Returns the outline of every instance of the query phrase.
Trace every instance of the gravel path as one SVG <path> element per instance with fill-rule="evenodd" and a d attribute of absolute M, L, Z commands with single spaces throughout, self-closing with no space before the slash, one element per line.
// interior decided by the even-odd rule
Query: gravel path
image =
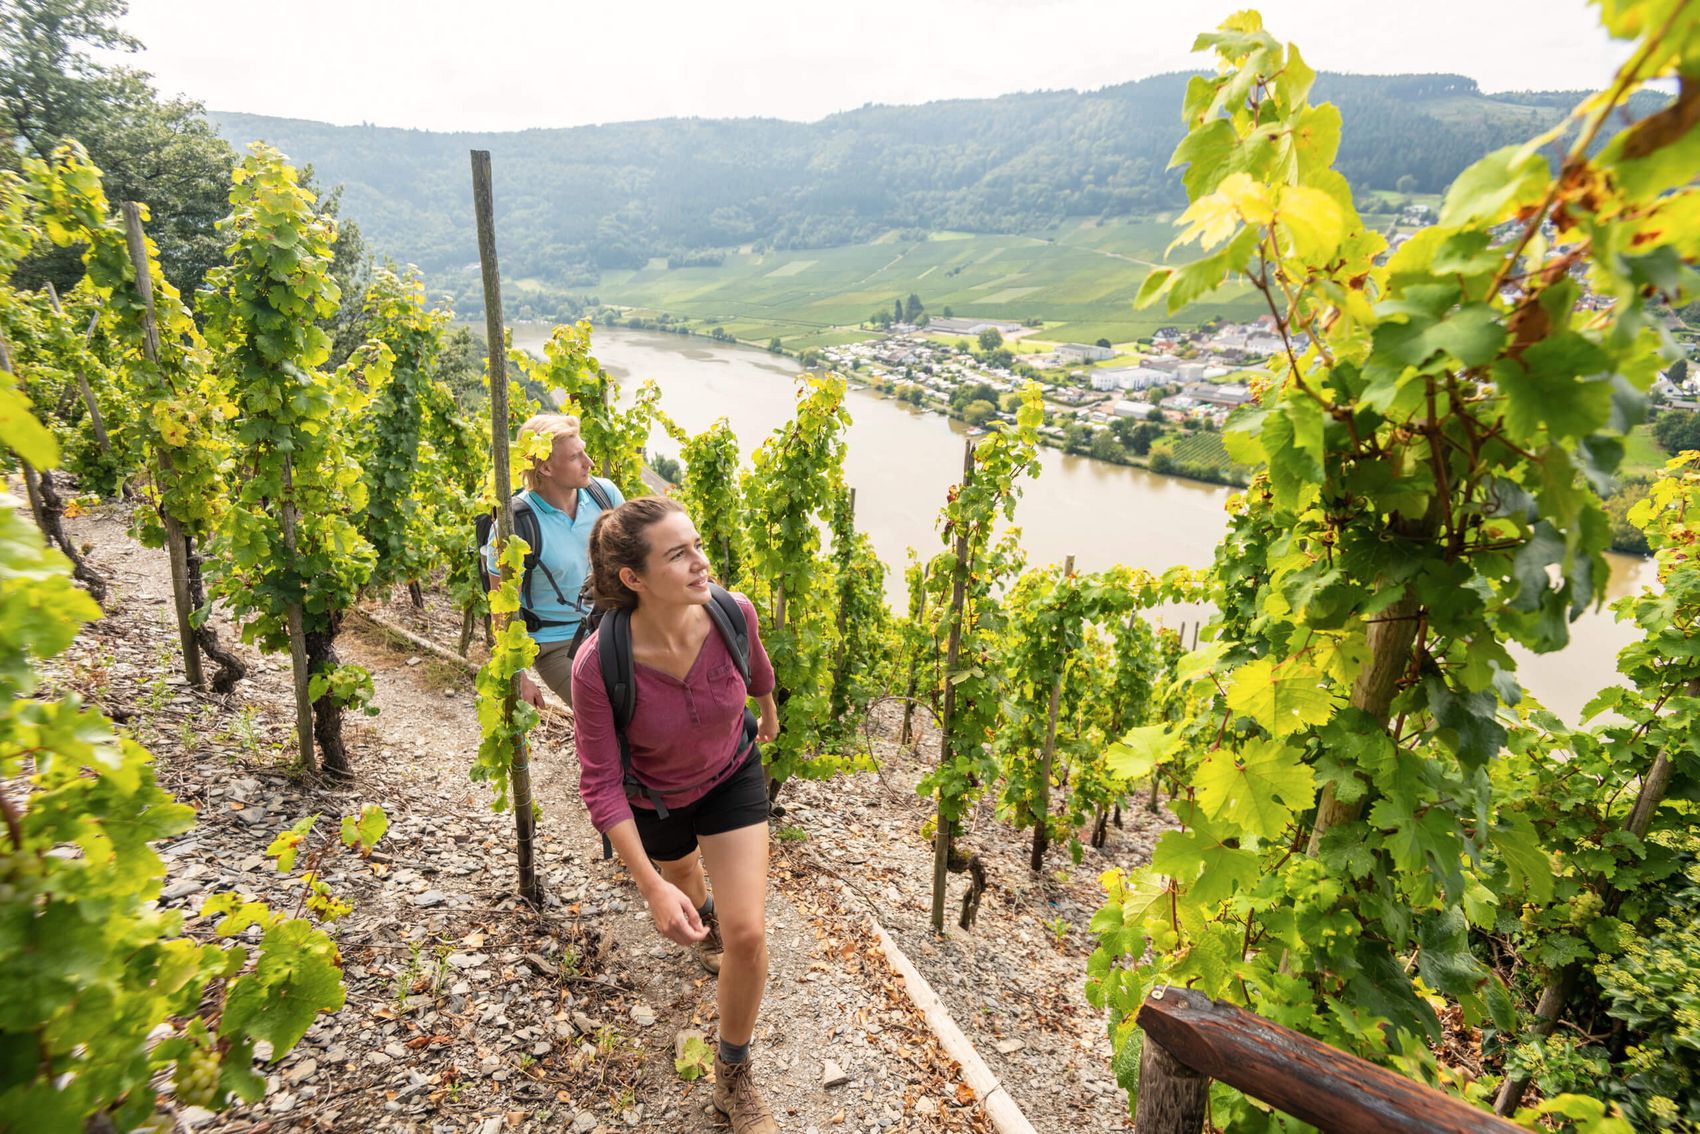
<path fill-rule="evenodd" d="M 293 908 L 302 891 L 261 853 L 278 831 L 317 812 L 324 843 L 341 817 L 372 801 L 387 809 L 392 827 L 369 862 L 333 849 L 322 864 L 326 880 L 356 911 L 333 928 L 344 957 L 349 1003 L 336 1017 L 322 1017 L 295 1052 L 267 1067 L 268 1097 L 218 1116 L 186 1107 L 179 1128 L 206 1131 L 361 1130 L 448 1134 L 512 1131 L 726 1130 L 707 1105 L 707 1082 L 682 1080 L 673 1065 L 681 1032 L 714 1037 L 714 986 L 686 951 L 658 938 L 623 869 L 605 860 L 577 794 L 569 724 L 549 720 L 534 737 L 540 868 L 549 897 L 536 913 L 516 900 L 512 817 L 490 812 L 488 791 L 465 776 L 477 732 L 470 678 L 457 668 L 351 627 L 337 640 L 342 657 L 372 670 L 380 713 L 346 725 L 356 782 L 333 791 L 291 775 L 293 722 L 287 658 L 264 658 L 241 646 L 253 672 L 229 699 L 196 694 L 180 680 L 165 557 L 128 539 L 121 514 L 102 510 L 70 522 L 114 587 L 108 611 L 55 666 L 54 681 L 117 714 L 156 753 L 162 783 L 201 810 L 197 828 L 167 845 L 163 903 L 194 912 L 210 893 L 236 888 Z M 932 854 L 918 834 L 928 808 L 912 787 L 930 753 L 898 750 L 885 712 L 875 714 L 872 746 L 882 772 L 786 786 L 787 815 L 777 822 L 770 917 L 771 976 L 754 1047 L 762 1086 L 788 1133 L 989 1131 L 989 1122 L 881 955 L 866 919 L 878 918 L 928 979 L 1015 1101 L 1040 1131 L 1131 1130 L 1125 1098 L 1114 1085 L 1102 1019 L 1084 1004 L 1084 974 L 1099 871 L 1144 860 L 1168 813 L 1130 812 L 1128 827 L 1072 868 L 1066 846 L 1052 850 L 1051 872 L 1036 878 L 1026 869 L 1024 841 L 981 813 L 969 837 L 992 878 L 975 931 L 935 939 L 926 926 Z M 414 612 L 403 600 L 375 612 L 452 648 L 459 619 L 438 605 Z M 189 932 L 206 936 L 211 926 L 192 917 Z M 952 910 L 964 882 L 953 877 Z"/>

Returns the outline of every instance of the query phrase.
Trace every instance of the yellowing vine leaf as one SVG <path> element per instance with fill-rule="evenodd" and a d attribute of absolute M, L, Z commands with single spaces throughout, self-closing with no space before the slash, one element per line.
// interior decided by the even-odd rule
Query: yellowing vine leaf
<path fill-rule="evenodd" d="M 1321 673 L 1300 661 L 1289 661 L 1279 666 L 1267 659 L 1258 659 L 1240 666 L 1229 679 L 1226 702 L 1235 712 L 1252 718 L 1279 738 L 1328 720 L 1332 711 L 1332 699 L 1322 684 Z"/>

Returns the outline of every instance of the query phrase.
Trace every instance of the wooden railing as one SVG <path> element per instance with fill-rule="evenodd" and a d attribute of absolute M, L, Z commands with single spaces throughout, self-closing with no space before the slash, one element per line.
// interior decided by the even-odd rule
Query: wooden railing
<path fill-rule="evenodd" d="M 1135 1123 L 1136 1134 L 1197 1134 L 1204 1129 L 1210 1080 L 1218 1080 L 1330 1134 L 1512 1134 L 1522 1129 L 1446 1094 L 1279 1025 L 1243 1009 L 1185 988 L 1161 987 L 1149 994 L 1136 1019 L 1145 1033 Z"/>

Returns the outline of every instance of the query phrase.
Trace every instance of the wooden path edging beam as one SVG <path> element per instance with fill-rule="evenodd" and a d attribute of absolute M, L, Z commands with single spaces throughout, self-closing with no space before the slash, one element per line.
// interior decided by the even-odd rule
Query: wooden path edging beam
<path fill-rule="evenodd" d="M 868 921 L 887 960 L 902 978 L 910 1000 L 921 1013 L 946 1054 L 960 1065 L 963 1078 L 978 1099 L 998 1134 L 1037 1134 L 1036 1130 L 978 1053 L 972 1042 L 954 1022 L 944 1004 L 894 940 L 870 912 Z"/>
<path fill-rule="evenodd" d="M 360 624 L 396 641 L 404 643 L 421 652 L 460 668 L 471 677 L 476 678 L 480 665 L 398 625 L 375 615 L 364 609 L 356 607 L 347 612 Z M 547 698 L 541 712 L 545 716 L 553 716 L 569 722 L 573 720 L 572 710 Z"/>
<path fill-rule="evenodd" d="M 1218 1080 L 1330 1134 L 1517 1134 L 1522 1128 L 1434 1088 L 1330 1046 L 1225 1001 L 1217 1001 L 1196 990 L 1165 985 L 1150 993 L 1136 1016 L 1148 1047 L 1159 1047 L 1178 1065 L 1206 1079 Z M 1155 1123 L 1150 1134 L 1182 1130 L 1182 1121 Z M 1143 1108 L 1149 1083 L 1141 1082 L 1141 1121 L 1146 1118 Z M 1185 1126 L 1198 1129 L 1189 1119 Z"/>

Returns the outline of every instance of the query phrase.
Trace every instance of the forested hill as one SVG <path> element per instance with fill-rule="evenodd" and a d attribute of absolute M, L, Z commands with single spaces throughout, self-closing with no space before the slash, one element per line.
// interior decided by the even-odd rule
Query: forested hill
<path fill-rule="evenodd" d="M 504 273 L 575 291 L 593 288 L 600 268 L 637 266 L 659 255 L 676 263 L 712 261 L 716 250 L 747 244 L 811 248 L 863 241 L 897 228 L 1032 232 L 1066 216 L 1115 216 L 1173 206 L 1184 201 L 1177 176 L 1164 168 L 1182 130 L 1178 115 L 1188 75 L 1174 73 L 1090 92 L 1044 92 L 906 106 L 869 106 L 806 124 L 767 119 L 679 119 L 483 134 L 354 127 L 231 113 L 208 116 L 237 147 L 261 137 L 316 169 L 320 184 L 347 186 L 342 206 L 377 250 L 445 282 L 475 259 L 467 151 L 483 147 L 493 151 Z M 1531 135 L 1573 105 L 1578 96 L 1557 92 L 1484 95 L 1473 80 L 1457 75 L 1324 76 L 1314 97 L 1340 105 L 1345 125 L 1339 165 L 1356 188 L 1441 191 L 1464 166 L 1490 149 Z"/>

